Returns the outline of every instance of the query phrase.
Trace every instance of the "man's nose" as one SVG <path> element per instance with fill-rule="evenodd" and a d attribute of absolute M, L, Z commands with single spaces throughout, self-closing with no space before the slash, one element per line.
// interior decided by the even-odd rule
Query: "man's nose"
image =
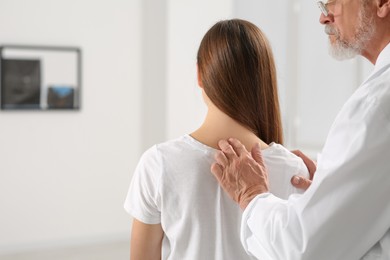
<path fill-rule="evenodd" d="M 327 16 L 325 16 L 322 12 L 319 19 L 319 22 L 324 25 L 331 23 L 335 22 L 334 21 L 333 15 L 330 13 L 329 12 Z"/>

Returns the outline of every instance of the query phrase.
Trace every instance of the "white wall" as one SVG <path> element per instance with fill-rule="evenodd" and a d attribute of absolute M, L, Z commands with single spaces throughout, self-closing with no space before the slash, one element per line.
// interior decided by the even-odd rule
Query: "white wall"
<path fill-rule="evenodd" d="M 175 138 L 184 134 L 190 133 L 198 128 L 203 121 L 206 111 L 206 107 L 203 101 L 200 90 L 197 84 L 196 71 L 196 58 L 197 52 L 200 42 L 204 35 L 211 26 L 219 20 L 231 18 L 233 10 L 232 7 L 232 0 L 216 0 L 212 1 L 202 0 L 169 0 L 168 19 L 168 27 L 167 72 L 167 123 L 166 128 L 167 134 L 167 138 Z"/>
<path fill-rule="evenodd" d="M 80 0 L 0 0 L 0 44 L 27 44 L 71 46 L 78 46 L 82 48 L 83 64 L 82 111 L 0 111 L 0 253 L 30 248 L 64 244 L 84 243 L 117 239 L 127 239 L 130 226 L 130 218 L 123 210 L 122 205 L 130 179 L 130 171 L 134 168 L 140 154 L 141 94 L 141 52 L 141 0 L 114 0 L 108 1 Z"/>
<path fill-rule="evenodd" d="M 142 47 L 141 72 L 142 80 L 141 89 L 142 97 L 141 101 L 142 121 L 142 133 L 141 137 L 142 143 L 142 151 L 148 148 L 153 144 L 161 142 L 166 139 L 167 84 L 167 70 L 168 22 L 168 0 L 141 0 L 142 4 Z"/>

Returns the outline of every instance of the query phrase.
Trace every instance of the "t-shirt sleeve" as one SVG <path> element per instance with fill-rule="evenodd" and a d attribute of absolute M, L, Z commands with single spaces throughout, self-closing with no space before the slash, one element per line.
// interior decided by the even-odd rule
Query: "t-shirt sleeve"
<path fill-rule="evenodd" d="M 269 177 L 270 191 L 271 193 L 279 198 L 283 199 L 287 199 L 290 195 L 304 192 L 303 190 L 295 188 L 291 183 L 291 178 L 295 175 L 300 175 L 308 179 L 309 175 L 307 168 L 302 159 L 297 156 L 289 151 L 281 145 L 275 143 L 272 152 L 268 151 L 268 155 L 264 156 L 264 160 L 269 172 L 268 179 Z"/>
<path fill-rule="evenodd" d="M 159 188 L 162 169 L 161 159 L 155 145 L 143 154 L 137 166 L 133 175 L 124 205 L 125 210 L 136 219 L 147 224 L 156 224 L 161 223 L 160 212 L 160 195 Z"/>

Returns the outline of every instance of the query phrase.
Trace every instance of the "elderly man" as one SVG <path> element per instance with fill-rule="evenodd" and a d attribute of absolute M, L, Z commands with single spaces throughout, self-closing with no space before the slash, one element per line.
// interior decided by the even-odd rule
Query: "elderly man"
<path fill-rule="evenodd" d="M 322 11 L 320 21 L 329 37 L 332 55 L 339 59 L 351 58 L 357 55 L 362 55 L 375 65 L 374 70 L 350 98 L 339 113 L 331 129 L 316 168 L 312 162 L 302 155 L 310 170 L 315 171 L 315 175 L 310 186 L 304 194 L 291 196 L 288 200 L 282 200 L 269 193 L 266 169 L 262 160 L 259 146 L 255 145 L 250 153 L 237 139 L 222 140 L 218 143 L 222 151 L 216 154 L 216 161 L 211 168 L 213 173 L 223 188 L 244 210 L 242 219 L 241 240 L 247 253 L 261 259 L 294 259 L 326 260 L 333 259 L 353 260 L 360 259 L 390 259 L 390 71 L 390 0 L 332 0 L 326 4 L 319 2 Z M 307 186 L 308 180 L 298 179 L 297 185 Z"/>

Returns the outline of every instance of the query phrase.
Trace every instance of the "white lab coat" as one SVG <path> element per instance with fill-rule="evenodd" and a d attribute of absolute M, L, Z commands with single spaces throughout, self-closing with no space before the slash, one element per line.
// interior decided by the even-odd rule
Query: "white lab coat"
<path fill-rule="evenodd" d="M 317 171 L 311 186 L 303 195 L 293 195 L 287 200 L 282 200 L 269 193 L 257 196 L 244 211 L 241 230 L 241 240 L 247 252 L 262 260 L 305 260 L 325 260 L 390 259 L 390 43 L 379 55 L 373 72 L 344 105 L 333 124 L 321 155 L 318 159 Z"/>

